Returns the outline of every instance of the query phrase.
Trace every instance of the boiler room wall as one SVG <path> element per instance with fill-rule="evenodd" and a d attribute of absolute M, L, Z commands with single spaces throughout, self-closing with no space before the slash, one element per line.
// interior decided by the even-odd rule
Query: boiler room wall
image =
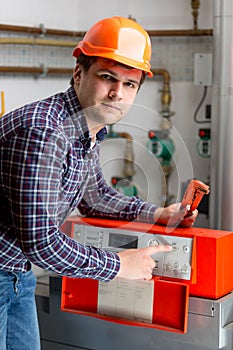
<path fill-rule="evenodd" d="M 0 0 L 1 9 L 0 14 L 0 23 L 16 25 L 35 26 L 42 24 L 46 28 L 80 31 L 85 31 L 95 22 L 101 18 L 117 15 L 128 17 L 129 15 L 135 18 L 145 29 L 151 30 L 174 29 L 192 29 L 193 25 L 190 2 L 186 0 L 145 0 L 88 0 L 84 1 L 78 0 L 16 0 L 6 1 Z M 152 38 L 153 49 L 152 68 L 165 68 L 171 73 L 171 87 L 172 97 L 171 110 L 176 113 L 172 118 L 172 134 L 175 144 L 174 162 L 176 170 L 171 175 L 169 181 L 169 192 L 173 197 L 174 201 L 180 200 L 182 184 L 192 177 L 196 177 L 205 182 L 209 181 L 209 158 L 203 158 L 198 154 L 196 147 L 198 140 L 198 130 L 201 126 L 194 122 L 193 116 L 203 94 L 203 88 L 193 84 L 193 55 L 203 49 L 210 53 L 212 49 L 210 39 L 206 43 L 197 39 L 172 39 L 166 43 L 166 39 Z M 162 190 L 162 174 L 159 161 L 153 157 L 147 147 L 148 140 L 147 133 L 149 129 L 159 129 L 161 104 L 160 99 L 162 84 L 162 80 L 155 78 L 146 80 L 138 94 L 135 104 L 130 113 L 119 125 L 115 126 L 116 130 L 129 132 L 134 137 L 134 145 L 136 169 L 134 180 L 140 189 L 144 198 L 161 205 L 163 201 Z M 40 77 L 23 76 L 0 74 L 0 90 L 4 91 L 5 97 L 6 112 L 30 101 L 48 96 L 56 92 L 65 90 L 69 85 L 69 78 L 61 76 L 51 78 L 50 76 Z M 101 159 L 106 180 L 110 183 L 111 176 L 121 175 L 125 145 L 124 140 L 106 140 L 101 147 Z M 212 28 L 212 0 L 201 1 L 201 7 L 198 22 L 199 29 Z M 72 49 L 67 50 L 66 64 L 73 68 Z M 201 215 L 198 222 L 198 226 L 208 226 L 208 219 L 206 215 Z M 211 98 L 211 88 L 208 88 L 205 104 L 210 104 Z M 8 59 L 0 54 L 1 63 L 9 64 Z M 204 119 L 204 106 L 199 113 L 199 119 Z M 202 127 L 209 127 L 209 124 L 203 124 Z M 19 64 L 25 64 L 21 59 Z"/>

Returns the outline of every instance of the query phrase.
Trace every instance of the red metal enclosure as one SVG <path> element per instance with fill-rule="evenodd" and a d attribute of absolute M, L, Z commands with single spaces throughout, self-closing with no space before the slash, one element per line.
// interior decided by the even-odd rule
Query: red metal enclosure
<path fill-rule="evenodd" d="M 191 280 L 182 280 L 165 277 L 155 276 L 153 278 L 154 288 L 153 315 L 151 323 L 142 322 L 100 314 L 97 311 L 98 287 L 98 281 L 87 279 L 73 278 L 63 277 L 62 296 L 62 301 L 61 306 L 62 310 L 91 316 L 122 324 L 154 328 L 162 329 L 175 332 L 183 333 L 187 332 L 188 306 L 189 295 L 213 299 L 217 299 L 233 291 L 232 255 L 233 239 L 233 233 L 228 231 L 224 231 L 201 228 L 183 228 L 179 227 L 169 231 L 169 236 L 193 238 L 191 270 Z M 63 231 L 72 237 L 75 225 L 90 225 L 94 227 L 117 228 L 121 232 L 125 230 L 160 235 L 168 235 L 166 226 L 154 225 L 138 222 L 130 222 L 89 218 L 70 217 L 62 227 Z"/>

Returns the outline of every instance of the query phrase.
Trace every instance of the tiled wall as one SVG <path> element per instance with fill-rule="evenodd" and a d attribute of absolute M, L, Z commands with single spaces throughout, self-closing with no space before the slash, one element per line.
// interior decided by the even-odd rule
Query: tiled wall
<path fill-rule="evenodd" d="M 152 54 L 152 68 L 164 68 L 169 71 L 172 81 L 193 81 L 193 62 L 195 53 L 212 53 L 213 39 L 212 37 L 154 37 L 152 40 L 152 45 L 153 49 Z"/>

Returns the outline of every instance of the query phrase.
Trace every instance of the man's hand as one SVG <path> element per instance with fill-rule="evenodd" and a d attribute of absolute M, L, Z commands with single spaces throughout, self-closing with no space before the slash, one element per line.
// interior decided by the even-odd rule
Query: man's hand
<path fill-rule="evenodd" d="M 194 223 L 198 215 L 198 211 L 196 210 L 191 214 L 193 215 L 189 215 L 188 210 L 188 208 L 186 208 L 180 209 L 180 203 L 176 203 L 164 208 L 157 208 L 155 212 L 154 217 L 155 223 L 171 226 L 177 227 L 178 226 L 189 227 L 193 226 Z"/>
<path fill-rule="evenodd" d="M 152 271 L 156 265 L 155 262 L 151 256 L 157 253 L 167 251 L 169 251 L 173 248 L 169 245 L 159 245 L 157 246 L 152 246 L 144 248 L 136 249 L 129 249 L 118 253 L 120 260 L 120 269 L 117 275 L 119 277 L 129 279 L 139 279 L 150 280 L 152 277 Z"/>

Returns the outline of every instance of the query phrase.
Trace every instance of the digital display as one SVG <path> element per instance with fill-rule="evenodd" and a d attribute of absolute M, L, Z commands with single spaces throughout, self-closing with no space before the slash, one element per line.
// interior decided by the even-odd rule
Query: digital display
<path fill-rule="evenodd" d="M 137 248 L 138 246 L 138 237 L 136 236 L 131 235 L 119 234 L 109 233 L 109 245 L 110 247 L 121 248 L 129 249 L 130 248 Z"/>

